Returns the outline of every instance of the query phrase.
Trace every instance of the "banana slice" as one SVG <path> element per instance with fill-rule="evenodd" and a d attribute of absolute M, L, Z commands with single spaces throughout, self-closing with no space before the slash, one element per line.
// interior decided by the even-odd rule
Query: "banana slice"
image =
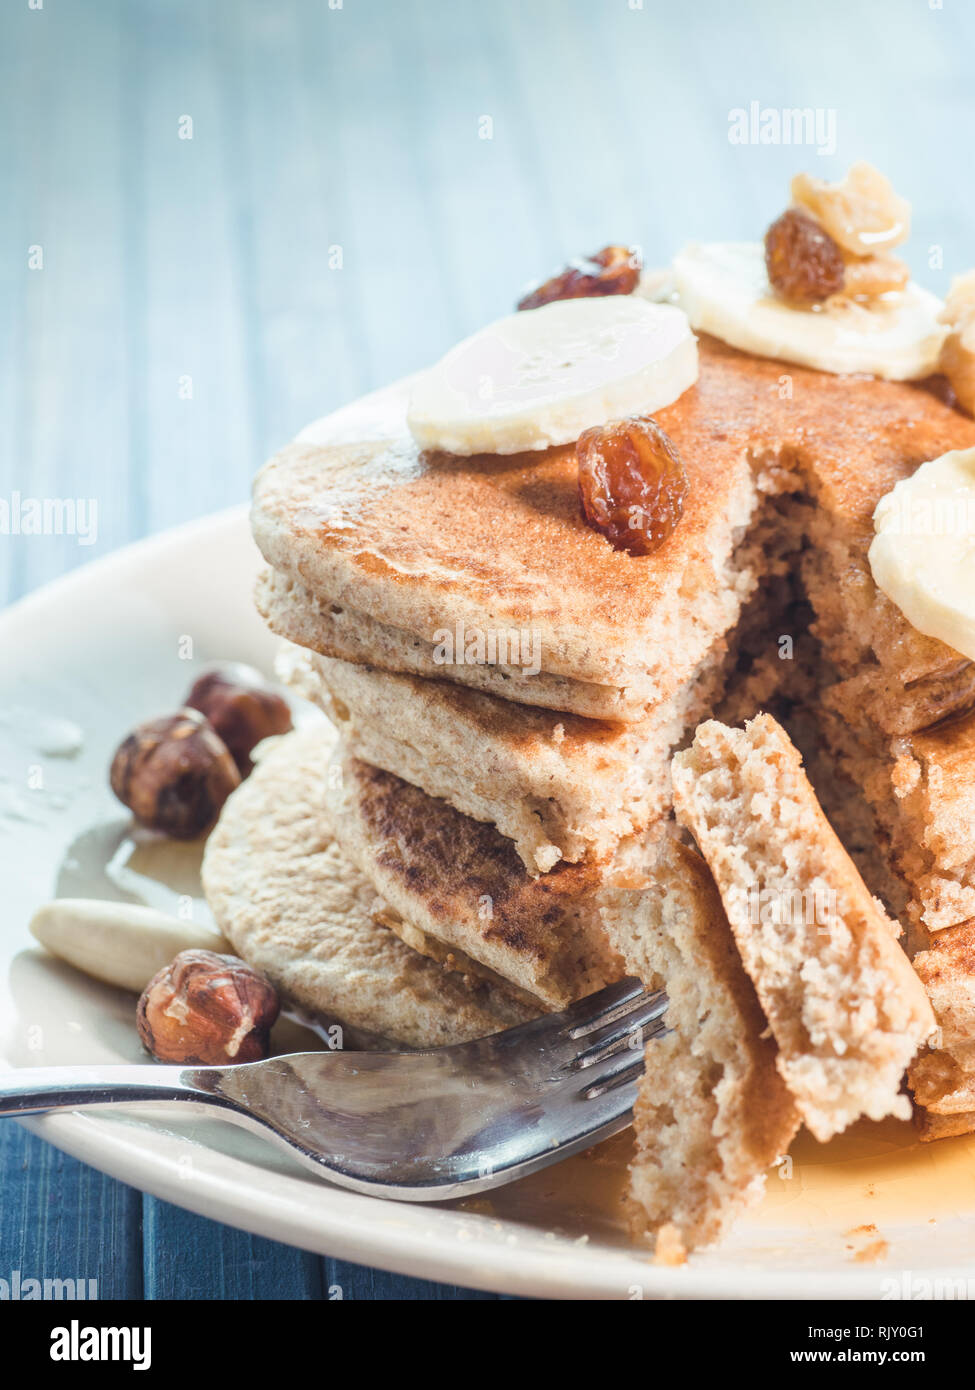
<path fill-rule="evenodd" d="M 767 279 L 762 244 L 756 243 L 689 244 L 675 259 L 674 268 L 678 301 L 696 331 L 707 332 L 744 351 L 834 373 L 864 373 L 892 380 L 919 379 L 936 371 L 946 328 L 936 320 L 944 307 L 938 297 L 911 282 L 903 289 L 867 303 L 839 297 L 811 310 L 793 308 L 774 298 Z"/>
<path fill-rule="evenodd" d="M 466 456 L 481 453 L 510 454 L 574 442 L 584 430 L 633 413 L 650 414 L 671 403 L 698 379 L 697 345 L 684 312 L 674 306 L 654 304 L 630 295 L 560 301 L 498 320 L 459 344 L 415 383 L 409 404 L 408 427 L 421 446 Z"/>
<path fill-rule="evenodd" d="M 911 477 L 898 483 L 878 504 L 874 514 L 875 536 L 867 555 L 875 582 L 918 631 L 938 639 L 975 662 L 975 515 L 975 449 L 951 451 L 921 465 Z"/>

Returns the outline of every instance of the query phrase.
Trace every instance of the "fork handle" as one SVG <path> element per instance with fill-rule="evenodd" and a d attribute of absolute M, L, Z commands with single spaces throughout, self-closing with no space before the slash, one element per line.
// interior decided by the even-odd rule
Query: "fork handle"
<path fill-rule="evenodd" d="M 189 1084 L 192 1073 L 179 1066 L 108 1065 L 103 1067 L 71 1067 L 27 1068 L 0 1074 L 0 1117 L 11 1117 L 121 1102 L 194 1100 L 213 1103 L 213 1097 Z"/>

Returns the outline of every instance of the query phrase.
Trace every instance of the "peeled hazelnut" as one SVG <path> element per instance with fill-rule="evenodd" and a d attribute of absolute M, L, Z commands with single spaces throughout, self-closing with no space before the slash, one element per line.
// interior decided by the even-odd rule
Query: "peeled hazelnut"
<path fill-rule="evenodd" d="M 239 958 L 203 950 L 185 950 L 152 978 L 137 1002 L 137 1028 L 143 1044 L 157 1061 L 204 1065 L 251 1062 L 263 1059 L 268 1053 L 270 1030 L 279 1013 L 279 999 L 271 984 Z"/>
<path fill-rule="evenodd" d="M 894 256 L 884 253 L 859 257 L 844 254 L 845 269 L 842 293 L 850 298 L 869 298 L 904 289 L 909 279 L 909 269 L 905 262 Z"/>
<path fill-rule="evenodd" d="M 174 715 L 148 721 L 133 731 L 118 748 L 111 764 L 110 781 L 113 792 L 141 824 L 177 839 L 195 838 L 212 826 L 228 796 L 242 780 L 229 750 L 204 717 L 194 709 L 183 709 Z"/>
<path fill-rule="evenodd" d="M 246 776 L 252 769 L 251 752 L 262 739 L 288 732 L 292 727 L 291 711 L 287 703 L 254 668 L 238 663 L 233 663 L 208 670 L 196 680 L 186 700 L 186 705 L 201 712 L 208 720 L 230 751 L 242 775 Z"/>
<path fill-rule="evenodd" d="M 910 233 L 911 213 L 910 203 L 895 193 L 888 179 L 867 162 L 852 165 L 844 178 L 836 183 L 830 183 L 805 173 L 798 174 L 792 181 L 791 192 L 795 202 L 813 216 L 838 245 L 855 256 L 866 256 L 889 250 L 906 240 Z"/>

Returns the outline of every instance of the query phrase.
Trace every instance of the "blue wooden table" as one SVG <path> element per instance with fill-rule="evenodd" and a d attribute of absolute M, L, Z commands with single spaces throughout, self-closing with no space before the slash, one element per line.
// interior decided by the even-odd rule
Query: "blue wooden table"
<path fill-rule="evenodd" d="M 437 356 L 454 340 L 509 308 L 523 282 L 610 240 L 638 244 L 653 264 L 691 237 L 755 238 L 784 205 L 789 177 L 800 167 L 834 178 L 855 158 L 873 159 L 915 203 L 915 231 L 907 254 L 917 276 L 936 290 L 974 262 L 975 190 L 970 174 L 975 6 L 967 0 L 736 0 L 698 0 L 686 6 L 643 0 L 5 0 L 0 17 L 0 494 L 98 500 L 95 544 L 66 536 L 0 537 L 0 600 L 9 601 L 76 565 L 132 540 L 244 498 L 255 467 L 310 419 Z M 0 1126 L 0 1270 L 97 1278 L 101 1298 L 493 1298 L 377 1273 L 254 1238 L 190 1215 L 105 1178 L 8 1125 Z M 820 126 L 812 145 L 735 141 L 742 117 L 807 107 Z"/>

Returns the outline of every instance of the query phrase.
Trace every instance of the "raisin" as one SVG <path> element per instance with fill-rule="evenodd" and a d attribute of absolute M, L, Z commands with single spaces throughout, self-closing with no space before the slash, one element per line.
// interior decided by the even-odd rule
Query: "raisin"
<path fill-rule="evenodd" d="M 786 300 L 798 305 L 808 305 L 820 302 L 843 289 L 845 278 L 844 260 L 838 244 L 807 214 L 795 208 L 788 210 L 769 226 L 765 239 L 765 259 L 769 281 L 775 291 Z"/>
<path fill-rule="evenodd" d="M 649 555 L 668 539 L 680 520 L 689 485 L 677 448 L 652 418 L 637 417 L 609 423 L 582 433 L 576 445 L 579 473 L 579 487 L 584 516 L 588 523 L 607 537 L 615 548 L 637 555 Z"/>
<path fill-rule="evenodd" d="M 609 245 L 588 258 L 571 261 L 566 268 L 525 295 L 517 304 L 517 310 L 535 309 L 551 302 L 575 298 L 594 297 L 633 293 L 639 281 L 640 272 L 637 254 L 628 247 Z"/>

